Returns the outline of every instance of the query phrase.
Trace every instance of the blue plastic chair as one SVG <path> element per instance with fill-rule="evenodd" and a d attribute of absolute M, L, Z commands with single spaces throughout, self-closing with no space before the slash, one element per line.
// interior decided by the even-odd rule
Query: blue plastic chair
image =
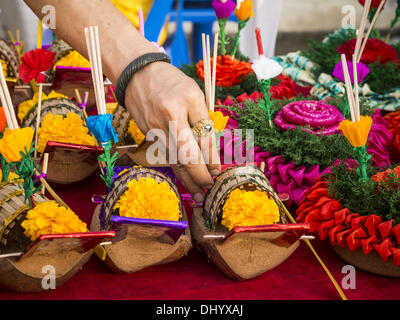
<path fill-rule="evenodd" d="M 155 0 L 145 23 L 146 34 L 146 38 L 152 41 L 156 41 L 163 26 L 167 18 L 172 22 L 176 22 L 177 27 L 174 35 L 170 43 L 166 43 L 166 49 L 171 58 L 173 64 L 179 67 L 183 64 L 185 64 L 202 59 L 202 46 L 201 33 L 212 34 L 212 27 L 217 18 L 211 5 L 212 0 L 194 1 L 196 0 Z M 190 60 L 186 36 L 183 30 L 183 22 L 193 22 L 193 28 L 192 41 L 193 47 L 193 56 Z M 176 2 L 177 8 L 173 9 Z M 235 20 L 233 15 L 230 20 Z"/>

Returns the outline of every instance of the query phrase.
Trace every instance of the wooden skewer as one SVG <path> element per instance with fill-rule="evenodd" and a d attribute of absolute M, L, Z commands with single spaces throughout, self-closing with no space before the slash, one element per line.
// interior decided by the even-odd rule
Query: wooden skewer
<path fill-rule="evenodd" d="M 15 44 L 16 42 L 11 31 L 12 30 L 8 30 L 7 32 L 10 39 L 15 46 Z"/>
<path fill-rule="evenodd" d="M 357 57 L 357 62 L 361 62 L 360 61 L 362 57 L 362 54 L 364 50 L 370 34 L 371 33 L 374 26 L 380 13 L 381 12 L 386 1 L 387 0 L 383 0 L 379 5 L 371 23 L 365 36 L 358 54 Z"/>
<path fill-rule="evenodd" d="M 79 104 L 83 103 L 82 102 L 82 99 L 79 91 L 76 87 L 74 91 L 75 93 L 75 95 Z"/>
<path fill-rule="evenodd" d="M 353 92 L 355 99 L 355 105 L 354 103 L 355 111 L 355 119 L 356 121 L 360 121 L 360 113 L 359 94 L 358 77 L 357 68 L 357 64 L 356 57 L 357 56 L 353 55 L 352 63 L 353 67 Z"/>
<path fill-rule="evenodd" d="M 345 81 L 346 91 L 348 99 L 349 109 L 350 107 L 351 118 L 354 123 L 355 120 L 355 115 L 353 106 L 354 104 L 354 99 L 349 72 L 348 69 L 346 57 L 343 53 L 341 56 L 342 65 Z"/>
<path fill-rule="evenodd" d="M 355 49 L 354 53 L 357 57 L 359 52 L 362 39 L 363 39 L 365 28 L 366 22 L 368 17 L 368 13 L 370 9 L 371 4 L 371 0 L 366 0 L 365 5 L 364 3 L 364 8 L 362 16 L 360 23 L 360 26 L 359 31 L 357 37 Z"/>
<path fill-rule="evenodd" d="M 263 162 L 265 161 L 261 162 L 260 167 L 260 169 L 263 173 L 265 170 L 265 162 Z"/>
<path fill-rule="evenodd" d="M 214 111 L 215 101 L 216 93 L 215 95 L 216 83 L 216 69 L 218 57 L 218 43 L 219 33 L 217 32 L 214 37 L 213 63 L 212 76 L 212 111 Z"/>
<path fill-rule="evenodd" d="M 46 174 L 47 174 L 48 166 L 49 157 L 49 153 L 44 153 L 43 158 L 43 173 Z M 45 195 L 45 189 L 46 191 L 45 185 L 43 185 L 42 192 L 43 195 Z"/>
<path fill-rule="evenodd" d="M 10 94 L 7 85 L 3 72 L 0 72 L 1 98 L 1 100 L 6 117 L 9 128 L 12 129 L 18 128 L 18 124 L 16 119 L 14 110 Z M 2 65 L 0 61 L 0 66 L 2 71 Z"/>
<path fill-rule="evenodd" d="M 40 124 L 41 114 L 42 96 L 43 88 L 43 84 L 39 82 L 38 104 L 37 110 L 36 123 L 35 128 L 36 128 L 35 132 L 34 151 L 34 158 L 38 157 L 37 156 L 37 152 L 38 136 L 38 132 Z"/>

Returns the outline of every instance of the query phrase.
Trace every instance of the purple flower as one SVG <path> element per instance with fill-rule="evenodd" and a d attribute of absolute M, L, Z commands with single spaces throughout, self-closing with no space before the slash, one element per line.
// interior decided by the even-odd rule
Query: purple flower
<path fill-rule="evenodd" d="M 212 3 L 215 13 L 218 19 L 226 19 L 230 17 L 234 10 L 236 5 L 234 1 L 232 0 L 214 0 Z"/>
<path fill-rule="evenodd" d="M 357 77 L 358 83 L 361 83 L 368 74 L 370 70 L 367 66 L 360 62 L 361 63 L 357 63 Z M 337 65 L 335 67 L 333 73 L 332 71 L 332 75 L 338 79 L 343 82 L 345 82 L 343 68 L 341 61 L 339 61 Z M 347 64 L 348 70 L 350 75 L 351 83 L 354 84 L 353 75 L 353 66 L 352 62 L 348 61 L 347 60 Z"/>

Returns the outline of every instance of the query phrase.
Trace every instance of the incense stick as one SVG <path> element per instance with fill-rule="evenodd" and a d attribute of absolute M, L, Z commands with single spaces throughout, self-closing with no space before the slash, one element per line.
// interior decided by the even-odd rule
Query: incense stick
<path fill-rule="evenodd" d="M 214 41 L 213 46 L 214 44 L 213 60 L 212 79 L 212 111 L 214 112 L 215 101 L 216 93 L 215 95 L 216 85 L 216 69 L 218 57 L 218 43 L 219 33 L 217 32 L 214 37 Z"/>
<path fill-rule="evenodd" d="M 204 33 L 202 35 L 202 41 L 203 59 L 203 63 L 204 81 L 205 91 L 206 101 L 207 107 L 209 104 L 209 94 L 208 89 L 209 91 L 208 84 L 208 69 L 209 71 L 207 60 L 206 42 L 206 37 Z"/>
<path fill-rule="evenodd" d="M 341 56 L 342 65 L 345 81 L 346 90 L 351 116 L 353 123 L 355 120 L 355 115 L 353 106 L 354 104 L 353 98 L 354 99 L 352 87 L 346 59 L 345 55 L 343 53 Z"/>
<path fill-rule="evenodd" d="M 360 121 L 360 113 L 359 96 L 359 92 L 358 79 L 357 66 L 356 57 L 357 56 L 353 55 L 353 61 L 352 59 L 353 69 L 353 92 L 355 99 L 354 110 L 355 108 L 355 119 L 356 121 Z"/>
<path fill-rule="evenodd" d="M 213 106 L 212 97 L 212 88 L 211 69 L 211 62 L 210 43 L 210 39 L 209 35 L 206 36 L 206 40 L 207 48 L 206 46 L 207 54 L 207 62 L 208 60 L 207 70 L 209 75 L 208 80 L 209 95 L 208 104 L 208 109 L 211 110 L 213 109 L 212 104 Z"/>
<path fill-rule="evenodd" d="M 362 16 L 360 23 L 360 26 L 359 31 L 357 37 L 355 49 L 354 53 L 357 57 L 360 49 L 361 41 L 363 37 L 365 29 L 366 22 L 368 17 L 368 13 L 370 9 L 371 1 L 372 0 L 366 0 L 365 5 L 364 3 L 364 8 Z"/>
<path fill-rule="evenodd" d="M 357 62 L 361 62 L 360 61 L 362 57 L 362 54 L 364 50 L 370 34 L 371 33 L 374 26 L 380 13 L 381 12 L 386 1 L 387 0 L 383 0 L 379 5 L 379 6 L 376 12 L 365 36 L 358 54 L 357 57 Z"/>

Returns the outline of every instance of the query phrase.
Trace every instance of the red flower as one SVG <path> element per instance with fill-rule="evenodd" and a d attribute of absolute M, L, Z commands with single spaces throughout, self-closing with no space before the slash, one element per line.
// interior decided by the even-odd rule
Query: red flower
<path fill-rule="evenodd" d="M 394 148 L 398 151 L 400 151 L 400 111 L 390 113 L 384 117 L 389 122 L 387 126 L 388 129 L 393 136 L 393 144 Z"/>
<path fill-rule="evenodd" d="M 24 54 L 22 58 L 22 62 L 19 69 L 19 74 L 20 78 L 23 82 L 27 83 L 34 79 L 38 83 L 45 83 L 45 77 L 44 72 L 48 70 L 52 67 L 56 53 L 42 49 L 36 49 L 28 52 Z"/>
<path fill-rule="evenodd" d="M 371 8 L 378 8 L 381 2 L 386 0 L 372 0 L 371 3 Z M 365 1 L 367 0 L 358 0 L 360 4 L 364 6 L 365 5 Z"/>
<path fill-rule="evenodd" d="M 228 54 L 225 58 L 225 62 L 226 63 L 222 64 L 222 56 L 218 56 L 217 60 L 216 73 L 216 85 L 224 87 L 232 87 L 233 85 L 240 84 L 245 77 L 252 72 L 251 64 L 247 62 L 241 61 L 234 59 L 230 56 Z M 204 76 L 203 61 L 201 60 L 197 63 L 196 68 L 198 77 L 202 80 L 204 80 Z M 210 63 L 212 67 L 213 60 L 212 57 Z"/>
<path fill-rule="evenodd" d="M 369 64 L 375 62 L 384 63 L 392 61 L 399 64 L 398 53 L 393 47 L 386 43 L 378 39 L 374 38 L 375 39 L 368 39 L 368 40 L 362 55 L 361 62 L 365 64 Z M 345 54 L 347 60 L 351 61 L 355 49 L 356 39 L 351 39 L 344 44 L 338 47 L 337 50 L 340 54 Z"/>

